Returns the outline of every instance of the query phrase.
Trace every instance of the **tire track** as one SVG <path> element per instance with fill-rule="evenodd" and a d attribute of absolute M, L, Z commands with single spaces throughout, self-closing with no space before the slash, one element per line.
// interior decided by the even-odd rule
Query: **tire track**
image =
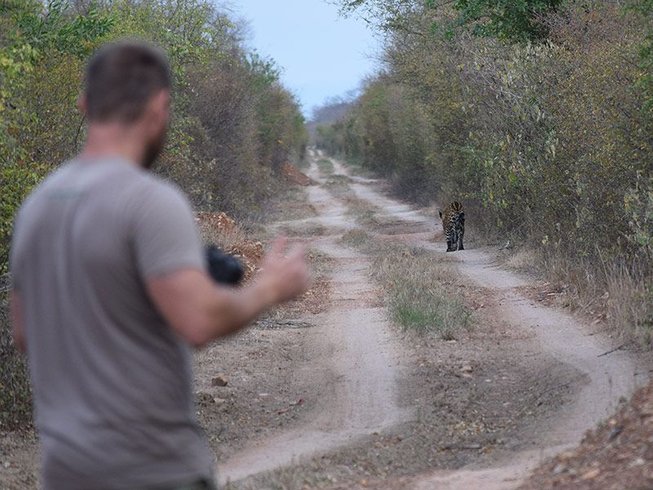
<path fill-rule="evenodd" d="M 249 476 L 292 464 L 308 457 L 354 443 L 360 438 L 392 426 L 407 419 L 411 415 L 398 406 L 396 392 L 397 367 L 402 357 L 394 340 L 383 309 L 369 304 L 364 298 L 374 296 L 374 288 L 368 277 L 368 262 L 365 256 L 337 244 L 338 233 L 353 227 L 346 213 L 346 207 L 322 188 L 315 186 L 309 192 L 309 199 L 320 215 L 315 220 L 329 229 L 329 236 L 315 241 L 312 246 L 333 259 L 335 264 L 330 278 L 334 292 L 329 310 L 325 313 L 306 319 L 317 326 L 313 328 L 309 347 L 314 353 L 313 363 L 309 370 L 321 389 L 320 409 L 302 426 L 254 443 L 219 466 L 219 481 L 223 484 L 240 480 Z M 319 172 L 313 160 L 309 174 L 314 179 L 320 181 Z M 283 226 L 304 224 L 306 220 L 283 222 Z"/>

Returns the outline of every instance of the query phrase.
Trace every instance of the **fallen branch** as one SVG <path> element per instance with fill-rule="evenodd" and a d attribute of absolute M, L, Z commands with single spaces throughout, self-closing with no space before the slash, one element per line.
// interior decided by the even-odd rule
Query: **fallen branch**
<path fill-rule="evenodd" d="M 601 354 L 596 357 L 602 357 L 610 354 L 621 349 L 625 346 L 625 344 L 621 344 L 621 345 L 615 348 Z"/>

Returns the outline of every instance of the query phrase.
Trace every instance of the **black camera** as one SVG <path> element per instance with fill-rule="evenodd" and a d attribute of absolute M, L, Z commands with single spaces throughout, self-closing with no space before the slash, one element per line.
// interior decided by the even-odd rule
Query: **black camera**
<path fill-rule="evenodd" d="M 244 269 L 240 261 L 235 257 L 224 252 L 215 245 L 207 245 L 205 253 L 209 274 L 215 282 L 225 285 L 235 286 L 239 284 L 243 278 L 244 274 Z"/>

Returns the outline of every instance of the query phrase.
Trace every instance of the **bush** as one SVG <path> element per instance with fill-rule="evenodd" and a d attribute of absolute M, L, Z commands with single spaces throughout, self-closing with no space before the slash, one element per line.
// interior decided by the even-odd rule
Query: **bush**
<path fill-rule="evenodd" d="M 84 66 L 89 55 L 102 43 L 126 37 L 136 37 L 155 42 L 168 52 L 173 72 L 173 115 L 167 143 L 156 171 L 176 181 L 190 196 L 196 207 L 208 211 L 226 211 L 240 219 L 254 220 L 265 215 L 267 202 L 277 191 L 282 181 L 276 177 L 282 164 L 303 158 L 308 138 L 299 106 L 293 95 L 281 85 L 274 62 L 249 53 L 242 42 L 241 26 L 225 11 L 204 0 L 181 1 L 173 3 L 123 0 L 98 2 L 7 0 L 0 3 L 0 194 L 0 276 L 6 272 L 14 217 L 24 197 L 50 171 L 77 152 L 84 138 L 84 120 L 74 107 L 82 85 Z M 13 350 L 4 304 L 0 326 L 1 424 L 12 424 L 26 420 L 29 409 L 29 392 L 21 357 Z"/>
<path fill-rule="evenodd" d="M 7 251 L 14 213 L 25 195 L 46 173 L 77 152 L 84 136 L 84 120 L 74 106 L 80 91 L 86 59 L 101 43 L 124 37 L 139 37 L 157 43 L 168 52 L 174 72 L 174 115 L 167 143 L 158 171 L 176 181 L 189 193 L 195 205 L 206 210 L 225 210 L 239 218 L 255 219 L 265 213 L 265 202 L 275 194 L 278 184 L 276 176 L 282 163 L 303 158 L 308 137 L 297 101 L 281 84 L 274 62 L 248 53 L 242 44 L 239 25 L 225 12 L 202 0 L 179 3 L 173 10 L 163 3 L 118 1 L 87 6 L 55 0 L 46 3 L 18 0 L 9 0 L 0 6 L 0 164 L 3 191 L 0 212 L 0 273 L 7 269 Z"/>
<path fill-rule="evenodd" d="M 13 342 L 8 312 L 8 293 L 0 292 L 0 430 L 12 430 L 29 424 L 31 417 L 31 392 L 25 357 L 16 350 Z M 4 284 L 0 283 L 1 292 Z"/>

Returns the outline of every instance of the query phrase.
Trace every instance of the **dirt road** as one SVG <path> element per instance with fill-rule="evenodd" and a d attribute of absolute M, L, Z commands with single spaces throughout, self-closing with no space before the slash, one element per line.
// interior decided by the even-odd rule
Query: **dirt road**
<path fill-rule="evenodd" d="M 532 298 L 538 280 L 519 275 L 497 265 L 495 249 L 480 247 L 470 235 L 466 250 L 446 255 L 436 209 L 417 209 L 389 197 L 383 182 L 354 175 L 345 166 L 312 151 L 309 175 L 317 184 L 294 192 L 279 220 L 270 226 L 269 235 L 282 232 L 311 247 L 311 259 L 317 270 L 316 284 L 303 300 L 272 313 L 241 334 L 213 344 L 196 355 L 195 378 L 198 415 L 218 459 L 220 481 L 230 489 L 370 488 L 385 489 L 508 489 L 518 487 L 531 468 L 550 455 L 578 442 L 584 431 L 609 414 L 648 377 L 651 366 L 603 334 L 600 325 L 589 324 Z M 370 273 L 387 256 L 419 264 L 455 298 L 460 298 L 471 312 L 472 327 L 449 336 L 404 331 L 389 318 L 388 293 Z M 38 487 L 38 448 L 35 436 L 27 433 L 0 433 L 0 488 L 14 490 Z M 357 236 L 357 244 L 345 239 Z"/>
<path fill-rule="evenodd" d="M 321 172 L 316 162 L 323 157 L 313 151 L 309 176 L 319 184 L 308 188 L 308 201 L 318 213 L 314 218 L 280 222 L 276 226 L 300 237 L 308 225 L 320 225 L 320 234 L 304 240 L 332 260 L 330 279 L 334 292 L 326 312 L 305 319 L 315 326 L 304 339 L 304 348 L 309 350 L 308 365 L 296 368 L 315 388 L 317 397 L 311 411 L 299 421 L 259 440 L 250 441 L 219 466 L 220 479 L 224 484 L 283 467 L 300 467 L 321 460 L 343 464 L 368 450 L 372 437 L 384 434 L 423 434 L 408 428 L 425 422 L 420 414 L 430 403 L 407 372 L 415 369 L 416 358 L 430 354 L 415 350 L 389 321 L 382 300 L 383 295 L 369 279 L 369 257 L 340 243 L 343 232 L 361 227 L 348 210 L 347 200 L 328 191 L 329 178 L 346 178 L 353 197 L 373 208 L 376 215 L 389 222 L 403 224 L 402 232 L 384 230 L 382 226 L 367 231 L 381 238 L 444 255 L 442 243 L 432 238 L 441 231 L 433 216 L 387 197 L 377 181 L 351 175 L 347 168 L 332 160 L 333 172 Z M 519 406 L 514 413 L 528 413 L 529 417 L 506 424 L 505 435 L 513 441 L 507 445 L 496 433 L 492 452 L 483 450 L 467 455 L 475 446 L 443 446 L 443 441 L 420 437 L 416 444 L 439 446 L 459 453 L 449 464 L 429 457 L 437 472 L 427 471 L 428 464 L 418 467 L 418 476 L 408 471 L 394 473 L 390 462 L 384 471 L 367 471 L 384 478 L 364 482 L 364 486 L 383 488 L 469 488 L 500 489 L 515 488 L 533 466 L 549 455 L 579 440 L 583 432 L 606 416 L 645 379 L 635 357 L 621 350 L 602 356 L 616 346 L 572 316 L 530 300 L 520 292 L 534 281 L 496 266 L 493 251 L 473 247 L 468 250 L 446 256 L 456 258 L 455 268 L 483 293 L 487 305 L 478 315 L 492 325 L 493 347 L 483 346 L 484 340 L 469 338 L 469 346 L 438 344 L 439 350 L 450 356 L 478 356 L 479 372 L 487 372 L 493 387 L 488 390 L 481 382 L 472 384 L 480 399 L 487 399 L 487 411 L 475 408 L 473 412 L 498 431 L 501 407 Z M 338 489 L 358 486 L 356 473 L 346 484 L 334 477 Z M 468 405 L 477 401 L 460 390 L 459 397 Z M 404 445 L 399 444 L 392 457 L 401 460 Z M 520 395 L 527 390 L 541 391 L 531 398 Z M 442 357 L 425 362 L 430 365 L 446 362 Z M 528 407 L 532 400 L 539 400 L 531 411 Z M 452 384 L 461 376 L 453 371 Z"/>
<path fill-rule="evenodd" d="M 309 187 L 309 201 L 318 211 L 319 215 L 309 221 L 325 225 L 332 234 L 312 242 L 313 248 L 337 261 L 329 278 L 334 290 L 329 309 L 310 321 L 318 326 L 312 330 L 309 342 L 312 354 L 310 374 L 320 391 L 319 407 L 306 423 L 277 435 L 255 442 L 245 450 L 235 455 L 220 466 L 219 474 L 221 482 L 236 481 L 248 476 L 287 465 L 300 458 L 340 447 L 374 431 L 381 431 L 406 419 L 410 414 L 397 403 L 396 366 L 401 356 L 400 349 L 393 340 L 392 330 L 386 319 L 383 308 L 374 304 L 375 292 L 368 276 L 368 265 L 366 256 L 337 244 L 338 235 L 354 226 L 347 218 L 345 206 L 335 199 L 321 186 Z M 318 182 L 322 181 L 317 168 L 312 167 L 309 176 Z M 298 220 L 294 225 L 304 225 L 307 220 Z M 279 223 L 287 227 L 289 222 Z"/>

